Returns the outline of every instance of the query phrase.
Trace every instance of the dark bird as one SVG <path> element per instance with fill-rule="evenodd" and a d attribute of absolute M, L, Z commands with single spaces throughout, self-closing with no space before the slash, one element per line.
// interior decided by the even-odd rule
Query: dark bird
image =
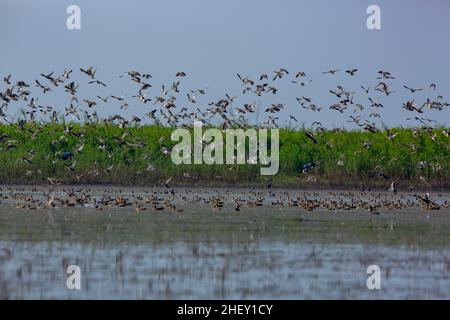
<path fill-rule="evenodd" d="M 331 74 L 333 75 L 340 71 L 339 69 L 335 70 L 337 69 L 333 69 L 329 70 L 321 73 L 324 74 Z"/>
<path fill-rule="evenodd" d="M 404 88 L 410 91 L 412 92 L 410 93 L 414 93 L 416 92 L 424 90 L 422 89 L 424 88 L 419 88 L 417 89 L 411 88 L 405 85 L 403 85 Z"/>
<path fill-rule="evenodd" d="M 369 94 L 370 89 L 370 85 L 368 88 L 363 87 L 365 86 L 359 86 L 367 93 L 365 94 Z"/>
<path fill-rule="evenodd" d="M 86 69 L 80 68 L 80 71 L 87 75 L 89 78 L 94 79 L 95 75 L 95 74 L 97 70 L 93 70 L 93 66 L 91 66 Z"/>
<path fill-rule="evenodd" d="M 314 133 L 308 132 L 310 131 L 305 131 L 305 135 L 315 144 L 317 144 L 317 141 L 313 134 Z"/>
<path fill-rule="evenodd" d="M 36 86 L 41 88 L 42 89 L 43 89 L 44 94 L 49 91 L 51 91 L 51 88 L 43 85 L 37 80 L 35 80 L 36 84 Z"/>
<path fill-rule="evenodd" d="M 72 81 L 72 82 L 65 86 L 64 87 L 66 92 L 71 93 L 69 94 L 75 95 L 77 90 L 79 86 L 80 85 L 75 85 L 75 82 Z"/>
<path fill-rule="evenodd" d="M 105 87 L 107 86 L 105 83 L 99 80 L 96 79 L 88 82 L 90 84 L 94 84 L 92 83 L 98 84 Z"/>

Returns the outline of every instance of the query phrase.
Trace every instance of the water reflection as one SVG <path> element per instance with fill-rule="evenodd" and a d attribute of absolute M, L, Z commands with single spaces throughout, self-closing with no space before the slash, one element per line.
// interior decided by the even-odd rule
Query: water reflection
<path fill-rule="evenodd" d="M 450 280 L 448 273 L 450 252 L 446 250 L 416 250 L 402 246 L 396 247 L 365 245 L 325 245 L 293 243 L 278 241 L 254 241 L 246 243 L 204 242 L 144 243 L 139 244 L 103 245 L 84 243 L 0 241 L 0 298 L 5 299 L 61 299 L 65 298 L 114 299 L 256 299 L 295 299 L 322 298 L 327 299 L 356 298 L 421 298 L 450 299 Z M 378 264 L 382 271 L 382 290 L 368 290 L 366 286 L 366 269 L 369 264 Z M 65 271 L 69 264 L 75 264 L 81 267 L 81 290 L 67 290 L 66 285 L 67 275 Z"/>

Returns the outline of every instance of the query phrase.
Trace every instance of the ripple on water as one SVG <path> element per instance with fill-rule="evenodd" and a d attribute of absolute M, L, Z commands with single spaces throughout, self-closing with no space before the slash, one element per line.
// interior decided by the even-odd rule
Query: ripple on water
<path fill-rule="evenodd" d="M 424 299 L 429 298 L 450 299 L 450 280 L 448 272 L 450 252 L 446 250 L 415 250 L 403 246 L 393 247 L 366 245 L 326 245 L 293 243 L 278 241 L 256 241 L 248 243 L 200 242 L 184 242 L 141 244 L 124 244 L 120 246 L 85 244 L 81 243 L 0 241 L 0 298 L 51 299 L 79 298 L 100 299 L 133 299 L 137 298 L 156 299 L 306 299 L 375 298 L 390 299 L 415 298 Z M 77 264 L 82 269 L 81 290 L 68 290 L 65 284 L 67 276 L 64 272 L 69 264 Z M 367 265 L 378 264 L 382 271 L 381 290 L 370 291 L 366 287 Z"/>

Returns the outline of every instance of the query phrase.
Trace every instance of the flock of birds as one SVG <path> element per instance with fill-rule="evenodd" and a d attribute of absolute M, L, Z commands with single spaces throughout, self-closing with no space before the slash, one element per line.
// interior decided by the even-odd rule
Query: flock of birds
<path fill-rule="evenodd" d="M 336 101 L 330 105 L 319 105 L 312 98 L 300 93 L 293 107 L 282 103 L 273 103 L 262 108 L 256 101 L 267 95 L 276 95 L 279 90 L 277 83 L 286 78 L 300 90 L 314 81 L 303 71 L 292 73 L 283 67 L 270 74 L 263 74 L 256 78 L 237 74 L 237 78 L 242 86 L 242 96 L 250 96 L 250 102 L 237 105 L 237 96 L 225 93 L 223 97 L 207 102 L 201 102 L 207 94 L 208 88 L 189 89 L 182 93 L 182 80 L 188 75 L 182 71 L 176 72 L 174 82 L 168 85 L 162 84 L 160 89 L 155 89 L 151 74 L 132 70 L 124 73 L 118 77 L 128 79 L 135 86 L 136 92 L 130 96 L 115 94 L 103 95 L 99 94 L 94 97 L 80 97 L 79 92 L 81 82 L 73 79 L 74 70 L 68 68 L 60 74 L 53 72 L 43 73 L 31 83 L 21 80 L 14 80 L 11 74 L 3 77 L 4 90 L 0 91 L 0 120 L 10 124 L 18 124 L 19 129 L 24 130 L 27 123 L 42 124 L 27 128 L 35 139 L 47 122 L 63 123 L 65 135 L 75 136 L 79 141 L 78 145 L 72 150 L 55 155 L 52 161 L 71 159 L 74 154 L 82 153 L 86 143 L 84 134 L 73 131 L 71 121 L 91 123 L 99 120 L 97 109 L 107 104 L 115 103 L 123 110 L 127 110 L 131 105 L 140 104 L 145 106 L 147 120 L 134 115 L 128 117 L 118 114 L 114 114 L 100 121 L 121 127 L 124 131 L 116 138 L 120 143 L 132 148 L 141 148 L 145 143 L 131 134 L 128 128 L 146 121 L 166 126 L 177 127 L 191 127 L 195 119 L 209 125 L 218 120 L 222 127 L 246 127 L 253 126 L 271 128 L 280 128 L 280 115 L 284 110 L 288 112 L 289 123 L 298 121 L 294 114 L 300 110 L 319 112 L 326 108 L 341 114 L 350 112 L 349 121 L 363 130 L 374 133 L 380 130 L 372 119 L 382 119 L 378 110 L 386 107 L 381 97 L 389 97 L 396 93 L 392 82 L 397 78 L 388 71 L 381 70 L 376 74 L 375 84 L 368 86 L 359 86 L 365 96 L 366 102 L 356 102 L 356 91 L 350 90 L 339 84 L 334 88 L 328 90 L 328 94 Z M 435 120 L 425 117 L 426 110 L 446 111 L 450 105 L 442 95 L 436 94 L 437 86 L 434 82 L 423 88 L 416 88 L 404 85 L 400 88 L 414 97 L 403 102 L 402 107 L 411 115 L 406 120 L 415 120 L 423 125 L 413 131 L 429 134 L 431 139 L 436 142 L 436 135 L 428 125 L 437 124 Z M 69 197 L 65 200 L 55 198 L 34 204 L 34 198 L 27 201 L 26 208 L 60 205 L 84 204 L 89 200 L 83 191 L 81 196 Z M 78 68 L 85 85 L 98 87 L 107 90 L 108 84 L 97 77 L 97 70 L 93 66 Z M 58 90 L 63 90 L 68 97 L 68 104 L 63 111 L 54 106 L 40 103 L 40 98 Z M 317 143 L 316 134 L 326 131 L 320 121 L 314 121 L 305 134 L 313 143 Z M 351 68 L 346 70 L 334 69 L 322 72 L 323 77 L 332 77 L 340 73 L 348 77 L 356 77 L 359 69 Z M 4 151 L 15 147 L 17 142 L 3 132 L 0 137 L 0 144 Z M 307 208 L 326 205 L 302 198 L 286 202 Z M 120 197 L 112 199 L 101 199 L 100 204 L 118 206 L 131 204 L 125 199 Z M 9 110 L 15 102 L 23 107 L 21 117 L 17 118 L 9 116 Z M 33 149 L 27 154 L 22 156 L 18 161 L 32 164 L 33 158 Z M 422 91 L 427 91 L 432 95 L 420 103 L 415 95 Z M 96 137 L 102 143 L 99 148 L 110 155 L 115 150 L 107 150 L 104 137 Z M 160 201 L 149 198 L 155 209 L 162 210 L 165 206 L 159 206 Z M 397 133 L 386 130 L 386 139 L 395 140 Z M 55 178 L 45 178 L 53 186 L 63 182 Z M 210 203 L 217 207 L 221 207 L 221 199 L 209 199 Z M 43 92 L 41 97 L 33 95 L 31 91 L 32 86 Z M 76 169 L 76 160 L 66 167 L 73 173 Z M 163 186 L 170 190 L 170 178 L 161 182 Z M 170 154 L 171 150 L 161 145 L 161 153 Z M 330 206 L 346 208 L 348 204 L 336 203 Z M 450 133 L 444 128 L 440 134 L 448 138 Z M 417 197 L 421 203 L 429 201 L 429 197 Z M 388 190 L 396 192 L 395 180 Z M 155 167 L 150 163 L 146 171 L 154 171 Z M 32 175 L 40 173 L 28 170 L 25 175 Z M 112 165 L 103 169 L 108 173 L 113 169 Z M 240 208 L 242 201 L 236 200 L 236 208 Z M 252 115 L 259 120 L 255 123 L 251 123 Z M 368 109 L 369 116 L 364 117 L 363 111 Z M 260 122 L 261 113 L 265 115 L 264 121 Z M 87 174 L 98 174 L 95 169 Z M 351 204 L 352 208 L 362 204 Z M 412 143 L 411 152 L 415 151 Z"/>
<path fill-rule="evenodd" d="M 196 120 L 208 124 L 218 119 L 224 127 L 231 126 L 252 126 L 279 127 L 280 112 L 286 109 L 289 113 L 289 122 L 297 123 L 297 108 L 318 112 L 326 108 L 342 114 L 349 109 L 348 121 L 365 130 L 373 132 L 377 129 L 375 119 L 382 119 L 378 110 L 385 107 L 385 102 L 380 101 L 382 96 L 388 97 L 397 92 L 392 89 L 394 77 L 390 72 L 379 70 L 374 85 L 360 86 L 360 92 L 365 94 L 365 101 L 357 102 L 355 97 L 356 91 L 350 90 L 339 84 L 334 88 L 328 90 L 328 94 L 335 98 L 334 102 L 328 106 L 318 104 L 313 99 L 300 92 L 293 107 L 282 103 L 273 103 L 264 107 L 255 101 L 266 95 L 276 95 L 278 91 L 277 82 L 292 75 L 287 69 L 281 68 L 270 74 L 262 74 L 256 79 L 236 74 L 242 85 L 242 95 L 252 95 L 251 102 L 236 105 L 237 95 L 225 93 L 223 97 L 207 102 L 201 102 L 199 97 L 206 96 L 208 88 L 195 88 L 182 93 L 182 79 L 188 75 L 182 71 L 175 73 L 175 79 L 171 85 L 162 84 L 151 96 L 150 92 L 154 90 L 151 74 L 132 70 L 124 73 L 120 78 L 128 78 L 136 87 L 136 92 L 130 96 L 114 94 L 104 95 L 98 94 L 94 97 L 80 97 L 78 91 L 81 83 L 72 79 L 73 69 L 66 69 L 61 75 L 54 72 L 43 73 L 32 83 L 13 79 L 11 74 L 2 78 L 6 88 L 0 92 L 0 119 L 6 123 L 14 122 L 8 115 L 8 107 L 13 102 L 24 102 L 27 109 L 23 112 L 21 121 L 37 121 L 38 116 L 41 121 L 57 121 L 64 117 L 74 120 L 91 121 L 99 116 L 95 108 L 113 101 L 123 110 L 127 110 L 131 105 L 139 104 L 148 105 L 147 120 L 134 115 L 127 118 L 119 114 L 111 115 L 103 121 L 116 123 L 123 127 L 149 120 L 156 123 L 173 126 L 189 126 Z M 425 111 L 431 109 L 440 111 L 448 109 L 449 104 L 442 95 L 435 94 L 438 86 L 434 83 L 430 83 L 427 90 L 434 95 L 419 103 L 414 96 L 403 102 L 402 107 L 411 114 L 406 120 L 414 120 L 425 125 L 437 124 L 437 121 L 425 116 Z M 33 96 L 30 90 L 32 86 L 37 87 L 45 96 L 59 88 L 67 93 L 69 101 L 63 112 L 54 106 L 40 103 L 38 96 Z M 108 87 L 107 82 L 97 79 L 97 70 L 92 66 L 78 69 L 89 86 L 96 86 L 103 89 Z M 298 71 L 290 79 L 291 83 L 300 88 L 307 86 L 313 81 L 304 71 Z M 402 89 L 413 95 L 425 90 L 404 85 Z M 265 120 L 260 123 L 250 124 L 249 120 L 254 113 L 259 121 L 262 113 L 266 115 Z M 348 77 L 356 77 L 358 69 L 353 68 L 343 71 Z M 332 69 L 321 73 L 324 76 L 335 76 L 342 70 Z M 320 121 L 316 121 L 311 125 L 317 130 L 325 130 Z M 362 112 L 365 108 L 371 111 L 364 119 Z M 185 99 L 180 102 L 184 93 Z"/>
<path fill-rule="evenodd" d="M 7 204 L 13 205 L 17 208 L 34 210 L 45 209 L 82 207 L 101 211 L 105 208 L 131 208 L 137 212 L 147 211 L 154 212 L 163 211 L 177 213 L 183 212 L 185 208 L 210 207 L 213 212 L 217 213 L 222 211 L 227 212 L 240 211 L 245 208 L 291 208 L 306 211 L 346 211 L 355 210 L 366 211 L 372 214 L 380 215 L 380 210 L 420 209 L 425 212 L 432 210 L 448 209 L 450 204 L 449 199 L 434 201 L 427 192 L 424 196 L 411 193 L 405 193 L 387 192 L 383 193 L 359 192 L 299 192 L 268 189 L 251 189 L 244 192 L 238 192 L 232 189 L 158 189 L 130 190 L 114 188 L 103 189 L 99 188 L 79 187 L 75 188 L 65 187 L 52 188 L 50 189 L 33 187 L 28 189 L 15 187 L 0 188 L 0 199 Z"/>

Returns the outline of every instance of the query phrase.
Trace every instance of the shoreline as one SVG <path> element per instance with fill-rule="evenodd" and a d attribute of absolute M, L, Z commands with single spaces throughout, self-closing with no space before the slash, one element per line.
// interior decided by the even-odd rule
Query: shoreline
<path fill-rule="evenodd" d="M 189 189 L 193 191 L 200 189 L 214 189 L 237 190 L 241 189 L 246 190 L 252 189 L 259 190 L 281 190 L 296 191 L 294 190 L 309 192 L 319 191 L 324 192 L 328 191 L 349 192 L 365 192 L 392 193 L 383 185 L 376 185 L 369 189 L 365 188 L 363 189 L 354 185 L 340 185 L 318 184 L 307 186 L 300 184 L 279 184 L 275 183 L 269 188 L 262 182 L 251 184 L 238 183 L 236 184 L 218 183 L 204 184 L 188 184 L 174 183 L 168 188 L 160 184 L 117 184 L 104 182 L 90 183 L 65 183 L 53 185 L 44 182 L 26 183 L 6 183 L 2 182 L 0 185 L 0 190 L 10 188 L 55 188 L 59 189 L 72 188 L 79 188 L 83 189 L 92 188 L 131 189 L 151 189 L 156 190 Z M 442 192 L 446 193 L 450 192 L 450 185 L 437 187 L 415 186 L 414 189 L 400 186 L 396 193 L 436 192 Z"/>

